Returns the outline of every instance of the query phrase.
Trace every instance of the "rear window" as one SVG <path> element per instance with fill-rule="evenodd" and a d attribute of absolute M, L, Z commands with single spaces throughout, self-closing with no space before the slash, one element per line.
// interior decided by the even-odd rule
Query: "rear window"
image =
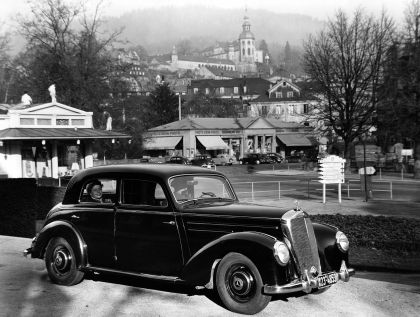
<path fill-rule="evenodd" d="M 116 193 L 117 181 L 114 179 L 97 178 L 99 179 L 92 179 L 85 183 L 82 190 L 80 198 L 80 202 L 85 203 L 114 203 L 116 199 Z"/>

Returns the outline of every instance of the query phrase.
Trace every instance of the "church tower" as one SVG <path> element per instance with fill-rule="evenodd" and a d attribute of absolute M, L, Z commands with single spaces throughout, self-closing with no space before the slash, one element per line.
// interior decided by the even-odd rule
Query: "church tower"
<path fill-rule="evenodd" d="M 239 46 L 240 50 L 239 55 L 239 62 L 237 65 L 237 70 L 243 75 L 254 74 L 257 72 L 256 57 L 255 59 L 256 54 L 255 45 L 255 37 L 251 30 L 251 25 L 247 16 L 244 16 L 244 21 L 242 25 L 242 31 L 239 36 Z"/>
<path fill-rule="evenodd" d="M 250 31 L 251 25 L 247 16 L 244 16 L 244 21 L 242 25 L 242 31 L 240 35 L 239 34 L 240 52 L 240 61 L 243 62 L 250 63 L 254 63 L 255 61 L 255 38 L 252 32 Z"/>

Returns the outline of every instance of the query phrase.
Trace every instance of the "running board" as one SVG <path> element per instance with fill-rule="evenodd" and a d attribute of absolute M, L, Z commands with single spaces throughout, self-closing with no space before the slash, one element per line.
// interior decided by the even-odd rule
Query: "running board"
<path fill-rule="evenodd" d="M 157 275 L 141 273 L 130 272 L 112 269 L 91 266 L 87 266 L 82 269 L 84 271 L 96 272 L 101 273 L 107 273 L 124 275 L 131 276 L 148 279 L 164 281 L 177 283 L 181 282 L 185 281 L 177 277 L 171 276 Z"/>

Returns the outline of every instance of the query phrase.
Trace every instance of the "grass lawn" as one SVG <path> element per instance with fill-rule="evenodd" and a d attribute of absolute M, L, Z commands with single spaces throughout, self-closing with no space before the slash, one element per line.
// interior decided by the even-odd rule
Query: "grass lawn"
<path fill-rule="evenodd" d="M 339 214 L 334 215 L 314 215 L 310 218 L 315 222 L 326 223 L 337 227 L 346 234 L 350 242 L 349 261 L 352 265 L 368 269 L 404 271 L 413 271 L 420 272 L 420 220 L 414 219 L 392 217 L 376 216 L 362 216 L 352 215 L 346 216 Z"/>

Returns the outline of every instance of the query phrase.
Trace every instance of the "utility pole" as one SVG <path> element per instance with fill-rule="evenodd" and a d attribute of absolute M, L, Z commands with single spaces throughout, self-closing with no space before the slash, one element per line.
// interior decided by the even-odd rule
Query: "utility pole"
<path fill-rule="evenodd" d="M 186 94 L 184 93 L 186 92 L 182 92 L 180 91 L 175 94 L 178 95 L 178 106 L 179 122 L 182 118 L 181 109 L 182 100 L 181 96 Z"/>

